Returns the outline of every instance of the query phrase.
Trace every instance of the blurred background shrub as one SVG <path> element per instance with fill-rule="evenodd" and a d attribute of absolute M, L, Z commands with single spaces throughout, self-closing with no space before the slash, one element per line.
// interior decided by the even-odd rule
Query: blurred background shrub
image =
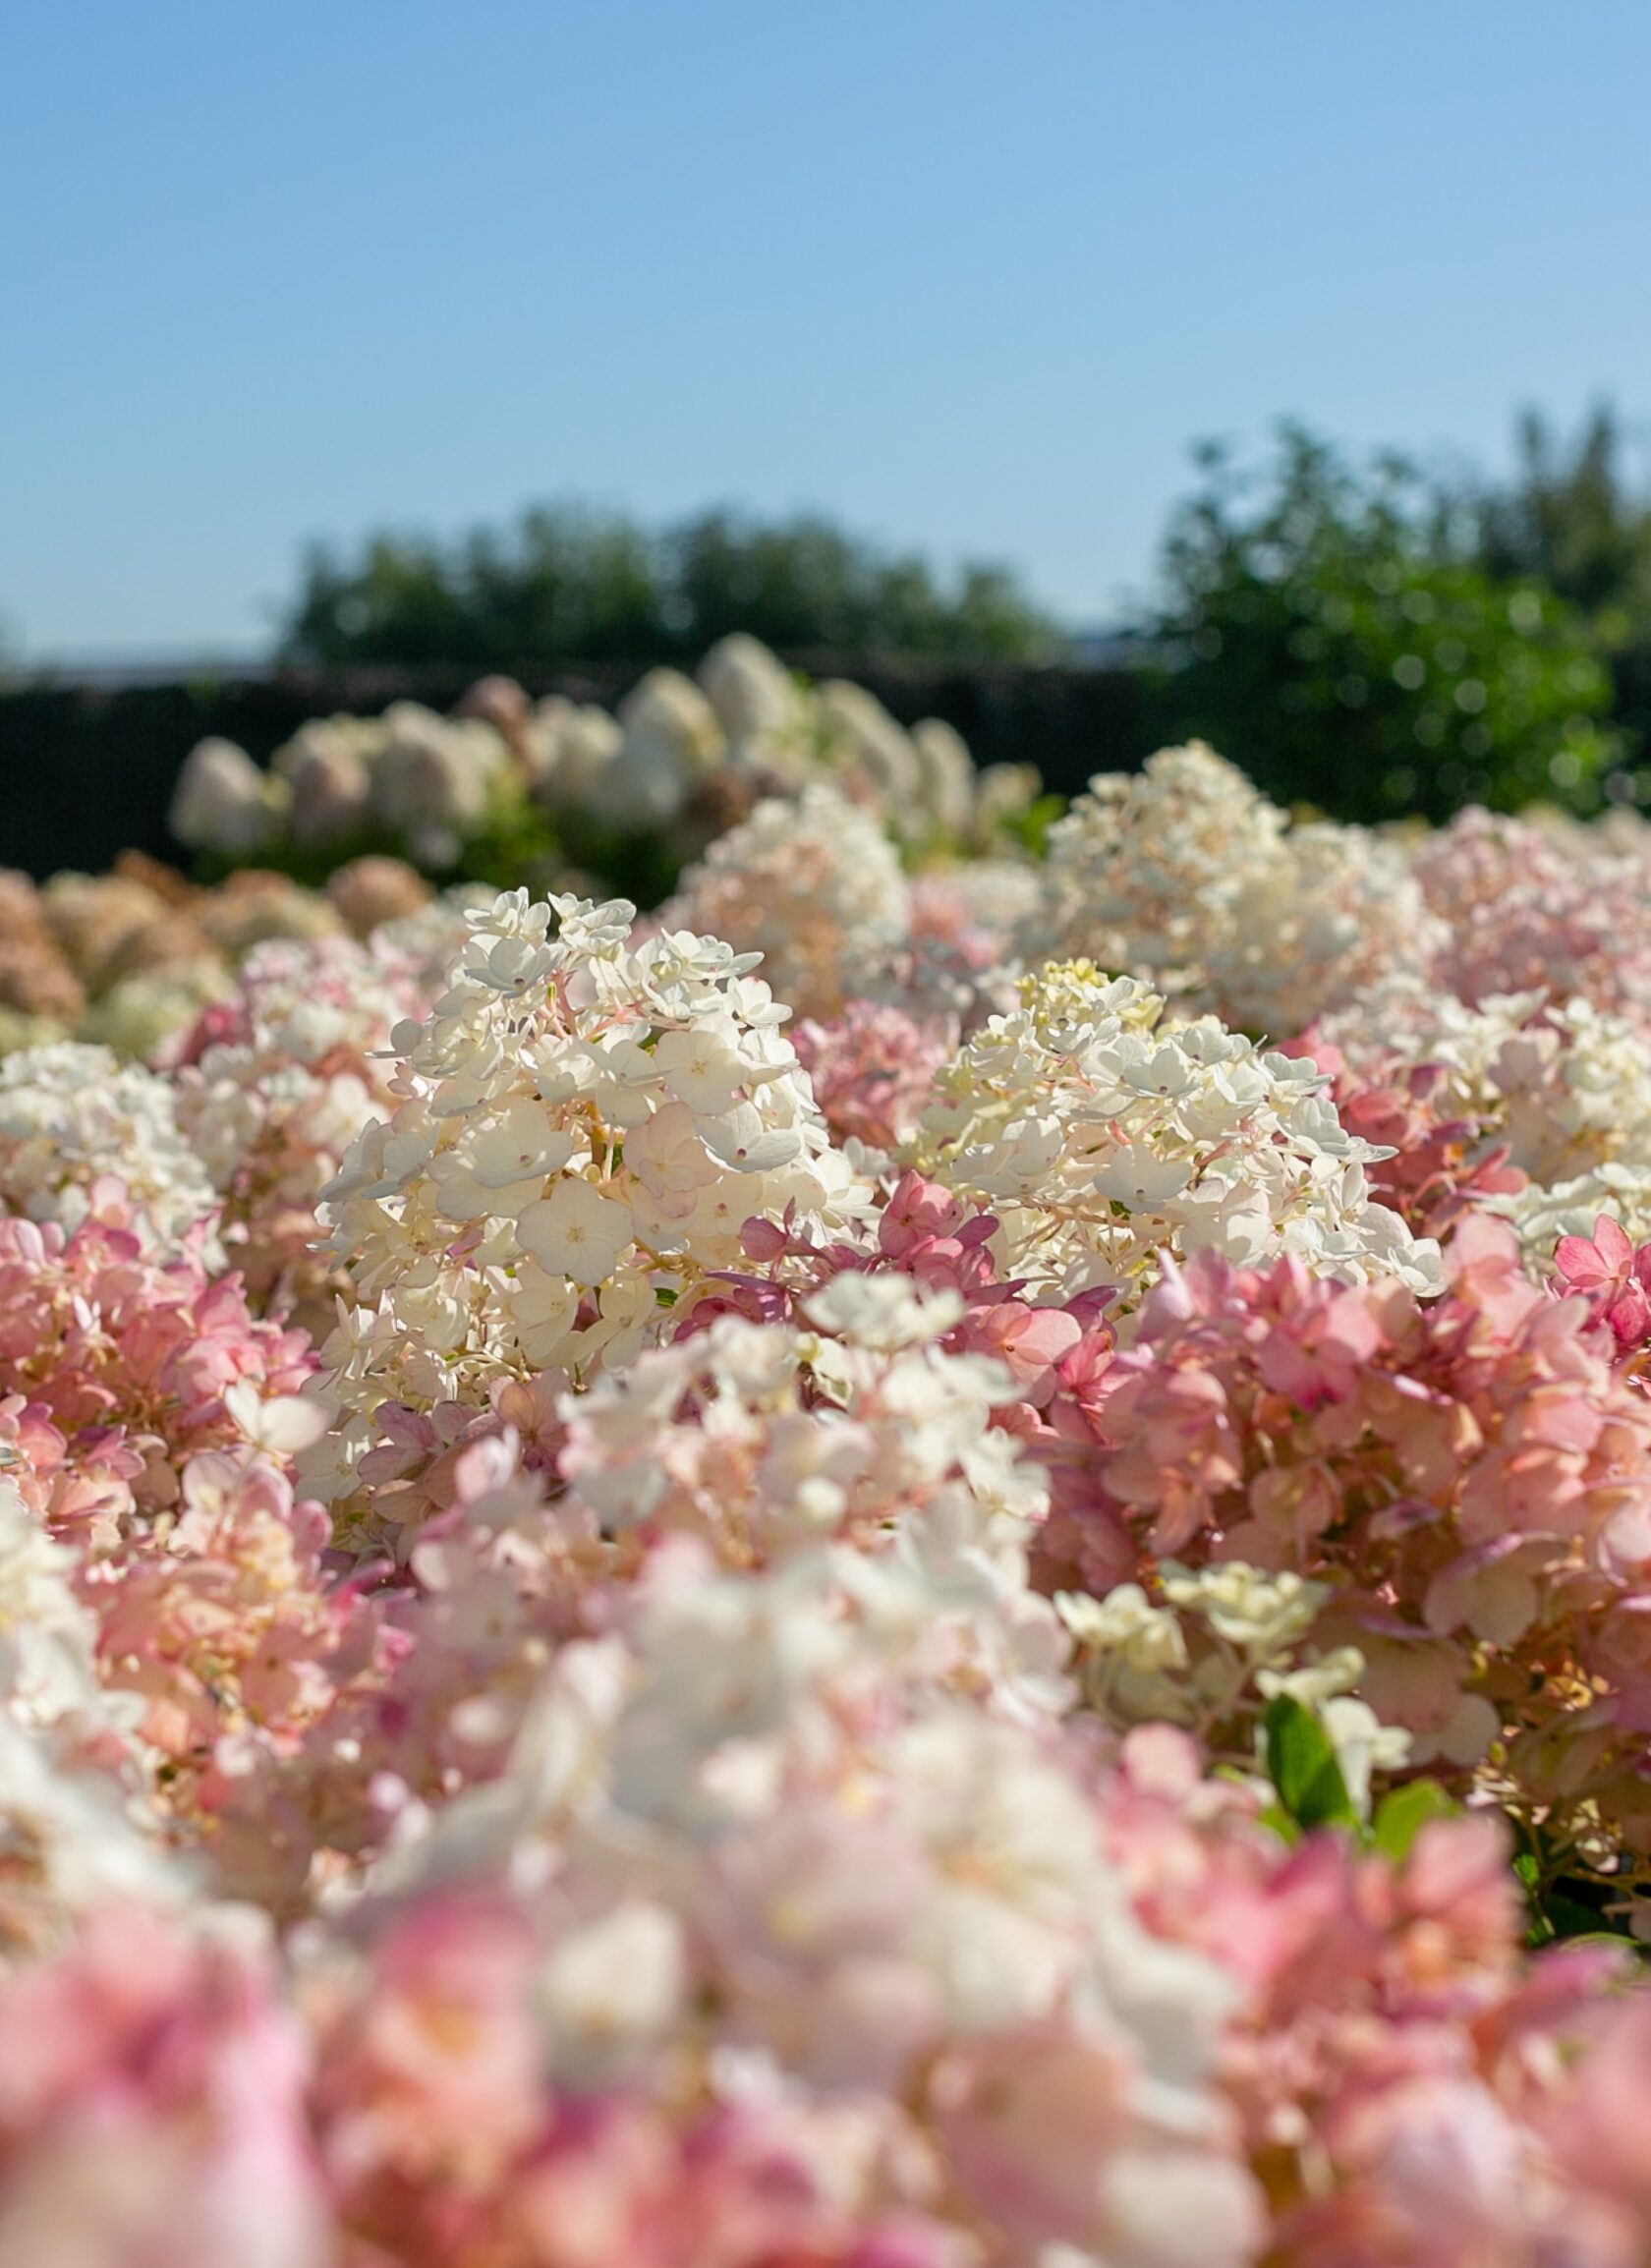
<path fill-rule="evenodd" d="M 1384 455 L 1358 470 L 1320 437 L 1285 425 L 1272 465 L 1247 473 L 1217 445 L 1200 452 L 1205 483 L 1175 514 L 1165 547 L 1167 595 L 1155 628 L 1169 668 L 1165 690 L 1181 737 L 1204 737 L 1254 774 L 1277 800 L 1307 802 L 1351 818 L 1421 812 L 1436 820 L 1467 801 L 1511 811 L 1546 795 L 1589 809 L 1624 752 L 1623 735 L 1611 724 L 1613 691 L 1599 620 L 1542 574 L 1537 544 L 1512 540 L 1536 512 L 1525 490 L 1478 499 L 1453 493 L 1399 456 Z"/>

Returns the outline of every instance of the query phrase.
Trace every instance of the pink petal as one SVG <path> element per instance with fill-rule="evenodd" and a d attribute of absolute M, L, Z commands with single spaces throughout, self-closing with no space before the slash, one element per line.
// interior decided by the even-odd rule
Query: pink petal
<path fill-rule="evenodd" d="M 1603 1214 L 1596 1219 L 1594 1241 L 1596 1248 L 1614 1275 L 1622 1273 L 1631 1260 L 1633 1251 L 1631 1243 L 1622 1226 L 1614 1218 Z"/>
<path fill-rule="evenodd" d="M 1569 1282 L 1580 1287 L 1591 1288 L 1609 1281 L 1614 1274 L 1593 1242 L 1574 1234 L 1560 1239 L 1555 1252 L 1555 1264 L 1559 1273 Z"/>

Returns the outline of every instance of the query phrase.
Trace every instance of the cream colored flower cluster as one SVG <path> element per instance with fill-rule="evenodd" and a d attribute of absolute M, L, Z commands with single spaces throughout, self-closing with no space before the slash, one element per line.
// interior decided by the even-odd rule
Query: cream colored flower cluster
<path fill-rule="evenodd" d="M 945 1351 L 937 1342 L 965 1313 L 960 1295 L 908 1277 L 844 1272 L 811 1297 L 802 1326 L 758 1325 L 730 1316 L 670 1345 L 649 1351 L 563 1405 L 569 1440 L 560 1468 L 606 1535 L 687 1533 L 709 1543 L 727 1566 L 780 1561 L 831 1540 L 851 1540 L 875 1556 L 890 1551 L 914 1577 L 924 1568 L 937 1610 L 947 1595 L 966 1619 L 973 1602 L 1011 1618 L 1039 1674 L 1054 1676 L 1065 1650 L 1047 1604 L 1026 1591 L 1026 1550 L 1047 1507 L 1047 1482 L 992 1417 L 1019 1391 L 1005 1366 L 980 1355 Z M 693 1409 L 692 1423 L 668 1424 L 680 1409 Z"/>
<path fill-rule="evenodd" d="M 1374 989 L 1357 1006 L 1326 1019 L 1321 1031 L 1354 1068 L 1376 1074 L 1396 1061 L 1436 1066 L 1444 1072 L 1451 1106 L 1482 1121 L 1485 1141 L 1506 1144 L 1511 1163 L 1528 1177 L 1525 1187 L 1495 1203 L 1514 1223 L 1532 1265 L 1544 1267 L 1562 1234 L 1588 1234 L 1601 1212 L 1615 1216 L 1637 1242 L 1651 1235 L 1651 1059 L 1640 1023 L 1578 997 L 1554 1005 L 1540 992 L 1489 996 L 1476 1008 L 1411 980 Z"/>
<path fill-rule="evenodd" d="M 381 1885 L 401 1904 L 501 1879 L 550 1885 L 557 1924 L 531 2005 L 539 2053 L 574 2099 L 689 2087 L 702 2071 L 726 2113 L 790 2101 L 800 2119 L 835 2105 L 839 2193 L 933 2207 L 943 2166 L 947 2217 L 996 2232 L 990 2245 L 916 2255 L 921 2261 L 1105 2260 L 1125 2268 L 1173 2268 L 1191 2239 L 1209 2268 L 1254 2257 L 1261 2207 L 1214 2082 L 1218 2040 L 1234 1996 L 1215 1960 L 1143 1928 L 1083 1778 L 1083 1751 L 1047 1721 L 1006 1720 L 954 1680 L 928 1588 L 899 1565 L 828 1545 L 758 1574 L 719 1574 L 694 1546 L 662 1547 L 611 1634 L 561 1648 L 502 1785 L 458 1796 Z"/>
<path fill-rule="evenodd" d="M 839 1227 L 867 1213 L 871 1195 L 833 1148 L 781 1026 L 788 1012 L 727 943 L 666 929 L 633 942 L 633 907 L 559 896 L 536 905 L 520 890 L 468 917 L 470 939 L 429 1018 L 397 1026 L 397 1108 L 360 1132 L 327 1191 L 322 1216 L 365 1307 L 344 1319 L 328 1349 L 339 1401 L 364 1413 L 385 1400 L 481 1402 L 500 1379 L 553 1367 L 579 1377 L 635 1354 L 668 1320 L 671 1303 L 706 1272 L 738 1260 L 742 1225 L 755 1215 Z"/>
<path fill-rule="evenodd" d="M 765 981 L 799 1016 L 827 1017 L 837 1014 L 848 997 L 866 994 L 893 955 L 909 942 L 911 911 L 908 886 L 889 838 L 872 812 L 850 802 L 833 786 L 818 781 L 806 785 L 796 799 L 765 798 L 746 821 L 713 842 L 701 862 L 689 868 L 661 917 L 668 925 L 717 936 L 743 953 L 761 953 Z"/>
<path fill-rule="evenodd" d="M 466 933 L 458 906 L 439 900 L 407 921 L 381 929 L 370 945 L 339 937 L 305 946 L 280 941 L 255 950 L 229 1002 L 196 1028 L 173 1083 L 180 1128 L 202 1160 L 222 1203 L 225 1245 L 260 1307 L 293 1314 L 310 1328 L 323 1327 L 331 1305 L 325 1258 L 316 1248 L 315 1202 L 363 1126 L 395 1106 L 388 1085 L 389 1037 L 397 1024 L 421 1012 L 441 981 L 441 967 Z"/>
<path fill-rule="evenodd" d="M 1429 912 L 1401 847 L 1359 827 L 1318 822 L 1291 827 L 1280 840 L 1275 854 L 1246 873 L 1231 899 L 1229 927 L 1209 948 L 1208 1003 L 1229 1023 L 1279 1039 L 1293 1035 L 1327 1008 L 1360 997 L 1367 988 L 1399 972 L 1425 971 L 1446 936 L 1444 925 Z"/>
<path fill-rule="evenodd" d="M 131 1898 L 164 1905 L 179 1900 L 186 1886 L 182 1871 L 174 1871 L 109 1764 L 132 1748 L 141 1711 L 136 1701 L 101 1686 L 94 1662 L 96 1624 L 72 1588 L 77 1558 L 48 1535 L 0 1468 L 0 1972 L 19 1955 L 44 1952 L 99 1901 Z"/>
<path fill-rule="evenodd" d="M 1411 1736 L 1402 1729 L 1386 1725 L 1354 1691 L 1366 1672 L 1364 1656 L 1350 1644 L 1328 1648 L 1305 1642 L 1333 1590 L 1290 1569 L 1262 1570 L 1235 1559 L 1193 1569 L 1163 1560 L 1157 1603 L 1138 1582 L 1120 1583 L 1100 1600 L 1087 1593 L 1061 1593 L 1055 1607 L 1078 1647 L 1085 1695 L 1110 1721 L 1130 1724 L 1168 1723 L 1193 1730 L 1211 1755 L 1225 1756 L 1236 1769 L 1254 1768 L 1261 1743 L 1259 1715 L 1267 1703 L 1285 1694 L 1316 1714 L 1335 1749 L 1354 1808 L 1368 1817 L 1373 1773 L 1399 1770 L 1410 1760 Z"/>
<path fill-rule="evenodd" d="M 387 958 L 336 939 L 321 949 L 260 948 L 243 973 L 238 1004 L 245 1006 L 233 1036 L 208 1041 L 196 1060 L 181 1067 L 176 1080 L 179 1120 L 220 1191 L 228 1189 L 253 1153 L 267 1145 L 271 1124 L 292 1122 L 302 1130 L 301 1145 L 315 1154 L 341 1153 L 377 1108 L 382 1082 L 369 1059 L 370 1049 L 385 1048 L 391 1029 L 407 1015 L 417 996 L 404 971 L 393 970 Z M 290 1193 L 313 1199 L 316 1188 Z"/>
<path fill-rule="evenodd" d="M 501 796 L 528 793 L 554 817 L 575 814 L 620 834 L 653 827 L 702 843 L 766 792 L 794 793 L 812 780 L 830 779 L 880 812 L 893 835 L 912 845 L 969 841 L 982 848 L 1037 798 L 1041 783 L 1029 765 L 997 766 L 978 777 L 965 745 L 952 726 L 931 717 L 905 729 L 866 688 L 839 679 L 809 687 L 754 638 L 735 633 L 707 652 L 694 679 L 668 666 L 652 669 L 621 700 L 615 713 L 554 694 L 536 704 L 508 677 L 483 679 L 447 718 L 410 700 L 393 703 L 380 717 L 334 716 L 310 720 L 263 769 L 234 742 L 210 737 L 192 750 L 176 785 L 168 822 L 179 840 L 198 850 L 247 860 L 282 842 L 310 850 L 374 833 L 398 839 L 421 866 L 451 868 Z"/>
<path fill-rule="evenodd" d="M 1441 1283 L 1438 1246 L 1413 1237 L 1398 1217 L 1371 1200 L 1362 1167 L 1381 1153 L 1345 1133 L 1312 1064 L 1264 1051 L 1210 1018 L 1167 1028 L 1163 997 L 1128 976 L 1109 980 L 1087 962 L 1048 964 L 1023 982 L 1021 1006 L 987 1023 L 937 1077 L 935 1099 L 910 1149 L 913 1164 L 998 1217 L 998 1255 L 1005 1272 L 1070 1292 L 1110 1283 L 1134 1298 L 1158 1276 L 1162 1254 L 1211 1249 L 1245 1267 L 1289 1252 L 1317 1271 L 1356 1280 L 1387 1274 L 1425 1293 Z"/>
<path fill-rule="evenodd" d="M 1141 975 L 1168 994 L 1243 1028 L 1284 1039 L 1381 975 L 1424 966 L 1443 936 L 1399 849 L 1359 828 L 1321 822 L 1295 827 L 1234 766 L 1200 743 L 1158 752 L 1137 774 L 1099 774 L 1050 834 L 1045 903 L 1027 928 L 1028 950 L 1084 957 L 1112 972 Z"/>
<path fill-rule="evenodd" d="M 20 1050 L 0 1059 L 0 1206 L 33 1219 L 75 1226 L 93 1204 L 96 1183 L 118 1174 L 143 1228 L 155 1245 L 172 1245 L 214 1213 L 216 1199 L 205 1164 L 179 1126 L 175 1093 L 168 1080 L 134 1063 L 121 1063 L 107 1048 L 66 1041 Z"/>
<path fill-rule="evenodd" d="M 1049 834 L 1045 904 L 1028 940 L 1046 954 L 1087 959 L 1111 972 L 1140 974 L 1169 995 L 1196 993 L 1205 979 L 1211 941 L 1224 945 L 1230 936 L 1233 902 L 1248 876 L 1274 859 L 1286 822 L 1236 767 L 1197 742 L 1155 754 L 1138 774 L 1099 774 Z"/>
<path fill-rule="evenodd" d="M 264 771 L 238 746 L 221 738 L 204 739 L 191 752 L 175 788 L 169 821 L 173 834 L 189 846 L 247 858 L 284 838 L 304 846 L 345 841 L 373 824 L 402 837 L 419 864 L 449 867 L 485 817 L 488 800 L 509 769 L 511 753 L 503 739 L 481 718 L 446 718 L 415 702 L 401 701 L 373 719 L 343 715 L 308 721 Z"/>

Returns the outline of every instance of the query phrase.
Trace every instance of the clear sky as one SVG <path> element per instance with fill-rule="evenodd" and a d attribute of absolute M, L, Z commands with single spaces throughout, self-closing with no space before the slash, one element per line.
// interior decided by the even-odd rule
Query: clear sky
<path fill-rule="evenodd" d="M 0 15 L 0 619 L 31 654 L 256 648 L 313 534 L 350 539 L 384 522 L 450 531 L 541 497 L 585 497 L 660 519 L 723 500 L 772 514 L 807 504 L 947 563 L 970 551 L 1017 562 L 1041 596 L 1079 622 L 1104 621 L 1148 581 L 1166 505 L 1187 485 L 1187 443 L 1211 431 L 1256 440 L 1291 411 L 1355 443 L 1389 440 L 1504 462 L 1514 407 L 1533 399 L 1570 423 L 1598 393 L 1651 414 L 1646 121 L 1651 112 L 1651 11 L 1642 0 L 17 0 Z"/>

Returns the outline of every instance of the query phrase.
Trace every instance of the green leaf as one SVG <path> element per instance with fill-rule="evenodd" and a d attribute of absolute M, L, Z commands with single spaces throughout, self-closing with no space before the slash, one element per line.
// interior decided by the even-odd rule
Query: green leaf
<path fill-rule="evenodd" d="M 1304 1829 L 1331 1824 L 1356 1826 L 1356 1816 L 1332 1743 L 1317 1718 L 1292 1697 L 1281 1693 L 1270 1704 L 1264 1720 L 1267 1769 L 1283 1810 Z"/>
<path fill-rule="evenodd" d="M 1433 1820 L 1452 1815 L 1457 1808 L 1436 1781 L 1420 1778 L 1389 1792 L 1376 1809 L 1372 1829 L 1373 1845 L 1396 1864 L 1403 1862 L 1422 1827 Z"/>
<path fill-rule="evenodd" d="M 1593 1939 L 1603 1934 L 1611 1934 L 1602 1930 L 1602 1915 L 1598 1909 L 1560 1892 L 1553 1892 L 1545 1901 L 1545 1915 L 1557 1938 L 1568 1941 L 1584 1938 Z"/>
<path fill-rule="evenodd" d="M 1267 1805 L 1258 1815 L 1258 1824 L 1276 1834 L 1284 1843 L 1292 1845 L 1299 1841 L 1300 1830 L 1296 1823 L 1280 1803 L 1274 1802 Z"/>

